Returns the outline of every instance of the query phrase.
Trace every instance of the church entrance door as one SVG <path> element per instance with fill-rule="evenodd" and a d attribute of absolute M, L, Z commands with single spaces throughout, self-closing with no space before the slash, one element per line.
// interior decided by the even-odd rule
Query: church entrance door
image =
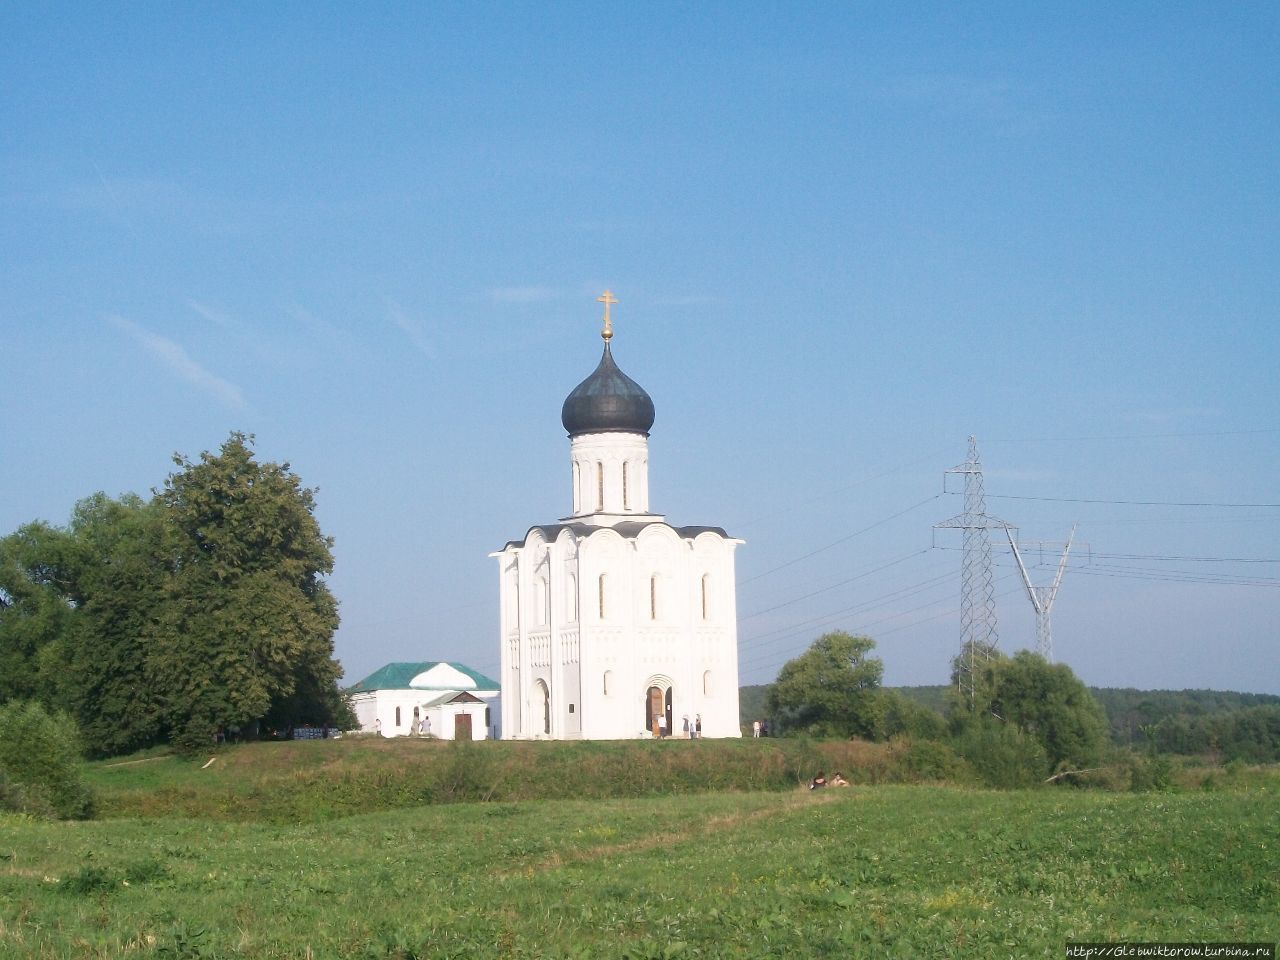
<path fill-rule="evenodd" d="M 472 718 L 470 714 L 463 713 L 455 716 L 454 729 L 454 739 L 459 740 L 468 741 L 472 739 Z"/>
<path fill-rule="evenodd" d="M 659 735 L 658 717 L 664 713 L 664 697 L 662 689 L 656 686 L 651 686 L 647 691 L 645 703 L 645 728 L 650 730 L 655 738 Z"/>

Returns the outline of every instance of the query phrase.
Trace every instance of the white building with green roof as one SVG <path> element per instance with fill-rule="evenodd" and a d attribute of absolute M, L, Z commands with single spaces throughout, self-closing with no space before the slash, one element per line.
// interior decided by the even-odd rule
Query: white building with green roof
<path fill-rule="evenodd" d="M 462 664 L 454 662 L 391 662 L 346 690 L 362 732 L 375 733 L 385 737 L 402 736 L 428 736 L 441 739 L 487 739 L 496 719 L 491 713 L 489 701 L 498 696 L 500 688 L 496 681 Z"/>

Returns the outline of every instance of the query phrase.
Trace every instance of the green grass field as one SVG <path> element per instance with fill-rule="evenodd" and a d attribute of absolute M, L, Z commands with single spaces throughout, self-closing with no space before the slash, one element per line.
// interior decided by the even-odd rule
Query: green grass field
<path fill-rule="evenodd" d="M 0 815 L 0 957 L 824 957 L 1061 957 L 1065 940 L 1276 941 L 1280 934 L 1280 791 L 1269 774 L 1228 790 L 1136 794 L 1060 789 L 1008 793 L 935 786 L 857 786 L 846 789 L 717 792 L 618 800 L 531 800 L 406 806 L 341 818 L 322 803 L 313 819 L 277 821 L 251 803 L 239 819 L 163 815 L 60 824 Z M 115 782 L 107 806 L 139 806 L 141 796 L 197 796 L 199 766 L 162 759 L 120 767 L 94 767 L 95 783 Z M 316 771 L 351 753 L 310 751 L 300 760 L 276 751 L 274 778 L 317 784 Z M 233 792 L 234 761 L 205 789 L 221 803 Z M 413 759 L 407 744 L 376 757 Z"/>

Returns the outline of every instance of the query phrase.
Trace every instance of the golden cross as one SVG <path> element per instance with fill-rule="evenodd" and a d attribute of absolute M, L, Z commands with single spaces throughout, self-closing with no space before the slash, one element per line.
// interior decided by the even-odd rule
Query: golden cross
<path fill-rule="evenodd" d="M 606 290 L 603 295 L 595 299 L 604 304 L 604 313 L 602 338 L 606 343 L 611 339 L 613 334 L 610 316 L 610 306 L 618 302 L 609 290 Z"/>

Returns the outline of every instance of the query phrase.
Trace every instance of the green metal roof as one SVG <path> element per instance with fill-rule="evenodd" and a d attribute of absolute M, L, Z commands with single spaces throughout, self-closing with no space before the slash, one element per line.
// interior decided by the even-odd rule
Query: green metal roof
<path fill-rule="evenodd" d="M 498 691 L 501 687 L 496 681 L 458 662 L 444 661 L 432 661 L 430 662 L 403 662 L 389 663 L 347 689 L 347 693 L 353 693 L 391 689 L 436 689 L 425 687 L 410 688 L 410 682 L 414 677 L 443 663 L 470 678 L 475 684 L 473 689 Z"/>

